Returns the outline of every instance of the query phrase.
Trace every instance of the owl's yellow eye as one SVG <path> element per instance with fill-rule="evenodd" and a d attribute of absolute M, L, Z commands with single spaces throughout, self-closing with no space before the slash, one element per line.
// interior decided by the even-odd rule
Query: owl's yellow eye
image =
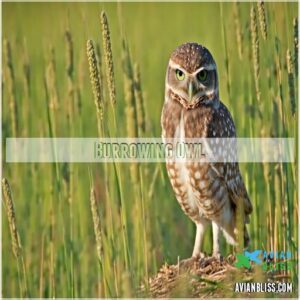
<path fill-rule="evenodd" d="M 176 76 L 179 81 L 180 81 L 184 80 L 185 76 L 184 72 L 178 69 L 176 69 Z"/>
<path fill-rule="evenodd" d="M 207 78 L 208 73 L 207 70 L 201 70 L 197 75 L 198 80 L 202 82 L 204 82 Z"/>

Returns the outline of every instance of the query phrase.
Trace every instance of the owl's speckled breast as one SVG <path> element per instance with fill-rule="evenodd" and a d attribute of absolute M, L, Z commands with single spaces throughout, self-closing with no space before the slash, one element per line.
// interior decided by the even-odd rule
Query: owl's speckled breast
<path fill-rule="evenodd" d="M 163 138 L 175 138 L 183 142 L 187 138 L 206 137 L 207 125 L 212 117 L 209 115 L 210 109 L 198 110 L 186 110 L 174 101 L 168 101 L 165 105 L 162 117 Z M 200 190 L 195 187 L 195 180 L 200 179 L 202 175 L 200 170 L 191 175 L 192 164 L 188 162 L 183 162 L 181 158 L 181 162 L 167 162 L 167 168 L 169 177 L 177 199 L 183 210 L 188 216 L 196 222 L 202 216 L 207 214 L 203 211 L 199 205 L 199 199 L 201 196 Z M 172 114 L 165 115 L 165 111 L 172 109 Z"/>
<path fill-rule="evenodd" d="M 167 162 L 167 168 L 171 183 L 176 195 L 176 197 L 183 210 L 193 221 L 197 222 L 197 219 L 202 217 L 211 218 L 218 218 L 221 211 L 227 200 L 227 192 L 220 175 L 224 172 L 223 166 L 220 165 L 213 168 L 205 160 L 200 162 L 182 162 L 182 158 L 180 162 Z M 200 107 L 194 110 L 187 110 L 183 108 L 174 101 L 171 100 L 166 102 L 163 111 L 162 118 L 163 138 L 175 138 L 183 141 L 188 138 L 204 138 L 213 136 L 214 130 L 218 130 L 211 125 L 217 124 L 216 119 L 221 112 L 222 114 L 223 105 L 216 109 L 211 106 L 206 106 Z M 172 110 L 172 115 L 166 112 Z"/>

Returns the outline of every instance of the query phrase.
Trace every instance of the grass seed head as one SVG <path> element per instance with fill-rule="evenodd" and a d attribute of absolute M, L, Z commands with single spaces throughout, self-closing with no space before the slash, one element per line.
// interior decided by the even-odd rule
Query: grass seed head
<path fill-rule="evenodd" d="M 289 74 L 293 73 L 293 62 L 291 53 L 290 49 L 287 49 L 286 58 L 287 66 L 287 70 Z"/>
<path fill-rule="evenodd" d="M 56 79 L 56 69 L 55 52 L 53 47 L 51 47 L 50 52 L 50 59 L 46 69 L 46 84 L 48 92 L 49 98 L 49 105 L 51 109 L 57 110 L 59 106 L 58 99 L 58 95 Z"/>
<path fill-rule="evenodd" d="M 11 237 L 12 247 L 13 253 L 16 258 L 18 258 L 21 254 L 21 246 L 18 232 L 16 224 L 15 212 L 14 208 L 12 195 L 10 186 L 7 179 L 3 178 L 2 180 L 2 184 L 3 198 L 7 215 L 8 219 Z"/>
<path fill-rule="evenodd" d="M 294 36 L 294 57 L 295 73 L 297 77 L 298 75 L 298 50 L 299 52 L 298 44 L 298 19 L 297 17 L 293 19 Z"/>
<path fill-rule="evenodd" d="M 236 33 L 236 38 L 238 49 L 239 60 L 240 59 L 242 59 L 243 55 L 242 38 L 242 31 L 240 21 L 239 7 L 239 3 L 238 2 L 234 2 L 234 18 Z"/>
<path fill-rule="evenodd" d="M 258 1 L 260 2 L 257 2 L 258 13 L 260 26 L 261 33 L 264 40 L 268 39 L 267 38 L 267 30 L 266 15 L 264 3 L 263 1 Z"/>
<path fill-rule="evenodd" d="M 254 71 L 254 76 L 255 84 L 257 99 L 260 100 L 259 82 L 260 64 L 259 43 L 258 33 L 257 20 L 256 11 L 254 6 L 251 6 L 250 19 L 251 42 L 252 44 L 252 55 Z"/>
<path fill-rule="evenodd" d="M 102 241 L 101 225 L 97 207 L 95 192 L 94 188 L 91 188 L 90 193 L 90 203 L 93 221 L 95 238 L 96 239 L 97 253 L 99 260 L 102 261 L 103 250 Z"/>
<path fill-rule="evenodd" d="M 30 94 L 30 66 L 29 59 L 28 55 L 27 48 L 26 40 L 24 38 L 24 42 L 23 46 L 24 46 L 22 57 L 23 68 L 23 72 L 24 76 L 23 75 L 24 84 L 24 88 L 26 96 L 29 100 Z"/>
<path fill-rule="evenodd" d="M 74 54 L 73 46 L 73 42 L 71 32 L 67 29 L 65 33 L 66 47 L 66 69 L 69 76 L 72 77 L 73 73 L 74 65 L 73 52 Z"/>
<path fill-rule="evenodd" d="M 136 122 L 137 118 L 135 101 L 134 88 L 134 80 L 133 69 L 132 65 L 129 51 L 128 46 L 125 40 L 123 42 L 122 56 L 122 60 L 124 79 L 124 90 L 126 106 L 127 131 L 127 135 L 130 137 L 137 137 L 138 131 Z"/>
<path fill-rule="evenodd" d="M 101 90 L 101 86 L 98 67 L 97 68 L 97 63 L 95 49 L 92 41 L 88 39 L 87 44 L 87 55 L 89 66 L 89 70 L 91 83 L 94 96 L 95 105 L 96 105 L 97 113 L 100 117 L 102 121 L 103 115 L 102 97 Z"/>
<path fill-rule="evenodd" d="M 6 64 L 7 66 L 12 67 L 12 56 L 10 42 L 6 39 L 4 39 L 3 44 L 3 53 L 6 60 Z"/>
<path fill-rule="evenodd" d="M 126 106 L 126 116 L 127 132 L 127 136 L 134 138 L 138 136 L 137 115 L 136 103 L 135 94 L 134 77 L 132 64 L 129 51 L 128 46 L 125 40 L 123 40 L 122 59 L 123 70 L 124 78 L 124 91 Z M 130 171 L 132 181 L 135 185 L 138 181 L 138 176 L 139 178 L 138 169 L 138 164 L 132 163 L 130 166 L 131 173 Z"/>
<path fill-rule="evenodd" d="M 115 105 L 116 101 L 116 91 L 114 77 L 114 71 L 113 60 L 111 44 L 110 33 L 108 21 L 106 14 L 103 10 L 100 17 L 102 29 L 102 33 L 104 52 L 106 67 L 106 73 L 107 81 L 111 103 L 113 105 Z"/>
<path fill-rule="evenodd" d="M 294 116 L 296 111 L 296 107 L 295 92 L 294 80 L 293 65 L 293 61 L 291 52 L 288 48 L 286 56 L 287 69 L 288 75 L 288 80 L 289 94 L 291 106 L 292 115 Z"/>
<path fill-rule="evenodd" d="M 4 66 L 4 77 L 7 87 L 9 102 L 11 121 L 12 135 L 16 137 L 18 133 L 18 117 L 16 101 L 15 88 L 15 81 L 14 70 L 12 60 L 12 54 L 10 42 L 6 39 L 4 39 L 3 47 L 4 61 L 5 61 Z"/>
<path fill-rule="evenodd" d="M 137 63 L 135 63 L 134 68 L 133 74 L 134 76 L 134 92 L 136 101 L 137 119 L 139 132 L 144 133 L 145 131 L 145 111 L 143 95 L 141 85 L 140 71 Z"/>

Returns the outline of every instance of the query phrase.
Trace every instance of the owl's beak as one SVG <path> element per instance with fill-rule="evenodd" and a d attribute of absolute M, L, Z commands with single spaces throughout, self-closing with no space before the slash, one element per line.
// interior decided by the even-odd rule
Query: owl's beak
<path fill-rule="evenodd" d="M 192 81 L 190 83 L 189 81 L 189 86 L 188 91 L 189 101 L 191 102 L 193 98 L 194 94 L 194 89 Z"/>

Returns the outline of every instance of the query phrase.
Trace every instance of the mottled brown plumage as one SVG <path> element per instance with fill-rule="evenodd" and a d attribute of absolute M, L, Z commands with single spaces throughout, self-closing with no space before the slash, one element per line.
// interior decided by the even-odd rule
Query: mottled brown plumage
<path fill-rule="evenodd" d="M 167 70 L 165 100 L 161 118 L 162 130 L 162 135 L 164 139 L 174 138 L 182 140 L 193 138 L 236 138 L 236 130 L 233 120 L 227 108 L 219 99 L 217 72 L 216 65 L 212 56 L 206 48 L 194 43 L 187 43 L 177 48 L 171 56 Z M 236 207 L 240 202 L 244 211 L 244 220 L 248 223 L 248 216 L 252 211 L 252 206 L 242 179 L 237 162 L 208 162 L 204 157 L 202 161 L 167 161 L 167 168 L 170 180 L 177 199 L 183 210 L 197 225 L 197 231 L 193 256 L 199 255 L 206 223 L 212 222 L 214 239 L 214 254 L 219 256 L 219 232 L 222 230 L 228 242 L 235 245 L 237 241 Z M 214 146 L 216 153 L 225 154 L 221 151 L 230 151 L 226 155 L 232 158 L 236 153 L 236 146 L 233 139 L 229 139 L 230 147 L 225 147 L 216 140 Z M 245 226 L 244 233 L 245 244 L 250 240 Z"/>
<path fill-rule="evenodd" d="M 180 65 L 184 68 L 187 72 L 192 73 L 202 66 L 208 61 L 214 60 L 213 59 L 210 53 L 206 48 L 201 45 L 194 43 L 187 43 L 175 49 L 171 56 L 171 60 Z M 198 53 L 202 53 L 199 56 Z"/>

